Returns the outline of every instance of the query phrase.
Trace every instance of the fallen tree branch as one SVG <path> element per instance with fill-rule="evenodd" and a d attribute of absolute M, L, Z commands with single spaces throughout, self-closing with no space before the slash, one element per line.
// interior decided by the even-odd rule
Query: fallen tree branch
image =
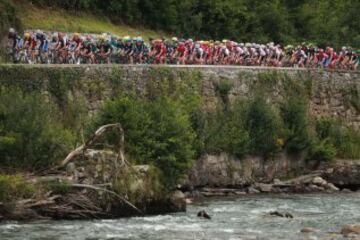
<path fill-rule="evenodd" d="M 97 187 L 92 185 L 80 184 L 72 184 L 69 186 L 76 188 L 83 188 L 90 189 L 94 190 L 101 191 L 111 194 L 115 196 L 125 203 L 126 204 L 135 210 L 139 213 L 143 215 L 143 212 L 135 206 L 130 202 L 118 194 L 114 192 L 104 188 Z"/>
<path fill-rule="evenodd" d="M 125 164 L 126 162 L 124 155 L 124 132 L 122 128 L 120 123 L 115 123 L 117 124 L 110 124 L 102 126 L 98 129 L 96 131 L 85 143 L 74 150 L 68 154 L 68 155 L 62 162 L 60 166 L 60 167 L 64 167 L 76 157 L 83 154 L 89 147 L 95 143 L 98 138 L 104 134 L 107 130 L 112 129 L 116 129 L 118 132 L 120 136 L 119 137 L 119 146 L 117 161 L 121 161 L 121 165 Z"/>

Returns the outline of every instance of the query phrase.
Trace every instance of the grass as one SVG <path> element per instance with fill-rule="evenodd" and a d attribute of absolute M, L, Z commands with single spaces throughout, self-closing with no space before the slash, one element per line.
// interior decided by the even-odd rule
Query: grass
<path fill-rule="evenodd" d="M 63 10 L 50 8 L 41 8 L 26 4 L 21 4 L 19 7 L 19 12 L 21 12 L 20 19 L 24 29 L 41 29 L 45 31 L 58 31 L 69 32 L 92 33 L 98 34 L 106 32 L 113 35 L 122 36 L 130 35 L 132 37 L 141 35 L 146 40 L 150 37 L 157 38 L 163 36 L 167 36 L 169 35 L 163 32 L 158 32 L 139 27 L 140 28 L 136 28 L 125 25 L 116 25 L 112 23 L 104 16 L 93 15 L 93 14 L 82 12 L 71 12 Z"/>

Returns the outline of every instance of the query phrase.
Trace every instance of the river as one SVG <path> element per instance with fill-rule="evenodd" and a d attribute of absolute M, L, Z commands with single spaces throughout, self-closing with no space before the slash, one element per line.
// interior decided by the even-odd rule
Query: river
<path fill-rule="evenodd" d="M 339 235 L 328 233 L 340 230 L 342 225 L 360 223 L 360 192 L 355 194 L 329 195 L 277 195 L 247 196 L 236 198 L 214 199 L 190 205 L 187 212 L 160 216 L 140 217 L 112 220 L 76 221 L 43 221 L 23 224 L 15 223 L 8 223 L 0 225 L 0 240 L 6 240 L 91 240 L 154 239 L 158 240 L 187 239 L 256 240 L 281 239 L 285 240 L 322 239 L 344 239 Z M 286 219 L 267 216 L 269 212 L 275 210 L 282 212 L 289 212 L 294 215 L 294 219 Z M 195 216 L 199 210 L 205 210 L 212 216 L 212 220 L 199 219 Z M 319 233 L 306 235 L 299 232 L 303 227 L 311 227 L 321 230 Z"/>

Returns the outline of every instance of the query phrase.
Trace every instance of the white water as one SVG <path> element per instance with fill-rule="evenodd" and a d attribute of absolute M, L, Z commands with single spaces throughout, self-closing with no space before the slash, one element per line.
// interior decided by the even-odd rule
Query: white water
<path fill-rule="evenodd" d="M 188 213 L 183 213 L 148 217 L 111 220 L 79 221 L 52 221 L 23 224 L 11 223 L 0 225 L 0 240 L 22 240 L 26 239 L 37 240 L 95 240 L 154 239 L 158 240 L 171 239 L 199 239 L 244 240 L 281 239 L 285 240 L 310 239 L 343 239 L 341 235 L 332 234 L 328 232 L 338 232 L 344 224 L 360 223 L 360 194 L 329 195 L 247 196 L 234 199 L 217 199 L 188 206 Z M 268 216 L 269 212 L 275 210 L 282 212 L 289 212 L 294 215 L 294 219 L 285 219 Z M 212 220 L 198 219 L 195 214 L 201 210 L 205 210 L 212 216 Z M 321 230 L 315 234 L 303 234 L 299 231 L 305 227 L 311 227 Z"/>

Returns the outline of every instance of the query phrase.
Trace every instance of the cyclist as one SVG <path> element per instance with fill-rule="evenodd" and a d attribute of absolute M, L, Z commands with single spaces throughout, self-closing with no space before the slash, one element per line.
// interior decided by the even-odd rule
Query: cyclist
<path fill-rule="evenodd" d="M 91 64 L 94 64 L 96 62 L 95 58 L 95 54 L 97 50 L 95 45 L 93 41 L 93 39 L 90 35 L 86 37 L 85 42 L 84 40 L 81 49 L 81 55 L 84 59 L 89 60 Z"/>
<path fill-rule="evenodd" d="M 201 46 L 200 42 L 196 42 L 194 46 L 193 55 L 192 53 L 193 64 L 202 65 L 204 62 L 204 51 L 202 47 Z"/>
<path fill-rule="evenodd" d="M 36 40 L 39 41 L 39 45 L 38 48 L 39 52 L 38 55 L 40 58 L 42 63 L 49 63 L 48 60 L 49 42 L 46 35 L 41 31 L 39 30 L 37 30 L 36 35 Z"/>
<path fill-rule="evenodd" d="M 163 41 L 161 40 L 155 40 L 154 43 L 154 63 L 157 64 L 165 64 L 166 60 L 167 53 L 167 49 Z"/>
<path fill-rule="evenodd" d="M 11 52 L 10 54 L 13 61 L 16 62 L 16 60 L 15 56 L 21 46 L 21 39 L 17 33 L 14 28 L 10 28 L 8 34 L 8 38 L 10 42 Z"/>
<path fill-rule="evenodd" d="M 131 63 L 136 63 L 143 64 L 145 61 L 146 56 L 147 58 L 148 53 L 148 49 L 144 43 L 142 37 L 138 37 L 135 39 L 135 43 L 132 50 L 133 54 L 131 57 Z"/>
<path fill-rule="evenodd" d="M 185 65 L 188 55 L 188 50 L 185 45 L 185 43 L 184 41 L 180 41 L 177 45 L 177 46 L 172 55 L 172 59 L 174 60 L 176 64 Z"/>
<path fill-rule="evenodd" d="M 58 55 L 59 61 L 61 63 L 65 63 L 65 59 L 67 58 L 68 52 L 68 44 L 69 44 L 67 39 L 64 33 L 60 32 L 58 34 L 58 40 L 57 45 L 55 49 Z"/>
<path fill-rule="evenodd" d="M 110 43 L 107 41 L 106 40 L 104 35 L 100 35 L 98 38 L 98 42 L 97 42 L 96 46 L 98 50 L 97 51 L 99 57 L 101 61 L 103 61 L 107 64 L 111 63 L 110 62 L 110 57 L 113 50 L 113 49 Z"/>
<path fill-rule="evenodd" d="M 29 55 L 31 56 L 29 63 L 30 63 L 34 62 L 35 56 L 35 51 L 37 43 L 36 44 L 36 39 L 28 32 L 27 31 L 24 35 L 23 43 L 22 48 L 23 49 L 27 50 Z"/>
<path fill-rule="evenodd" d="M 81 58 L 80 60 L 81 53 L 81 49 L 83 41 L 79 34 L 80 33 L 73 33 L 71 43 L 72 47 L 71 49 L 74 54 L 76 64 L 80 64 Z"/>

